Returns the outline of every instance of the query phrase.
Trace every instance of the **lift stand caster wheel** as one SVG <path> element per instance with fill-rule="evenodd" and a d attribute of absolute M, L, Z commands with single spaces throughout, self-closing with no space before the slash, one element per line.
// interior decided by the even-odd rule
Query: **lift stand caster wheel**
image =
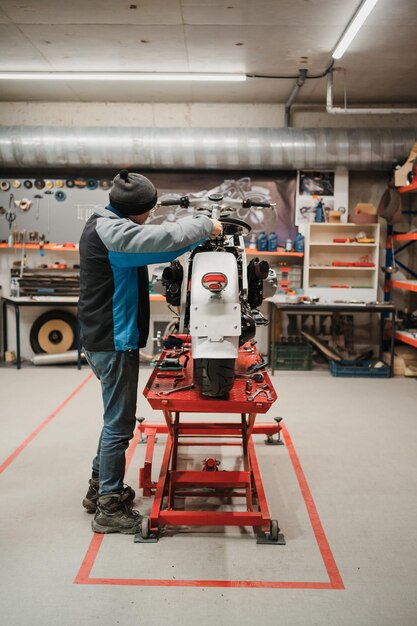
<path fill-rule="evenodd" d="M 270 533 L 260 532 L 258 533 L 257 544 L 272 545 L 286 545 L 284 535 L 280 531 L 279 525 L 277 520 L 271 520 L 270 529 Z"/>
<path fill-rule="evenodd" d="M 281 431 L 279 431 L 277 435 L 277 439 L 273 439 L 273 435 L 267 435 L 267 437 L 264 441 L 265 445 L 285 445 L 283 440 L 281 438 Z M 283 418 L 281 417 L 276 417 L 275 416 L 274 421 L 279 425 Z"/>
<path fill-rule="evenodd" d="M 156 532 L 151 532 L 150 527 L 150 521 L 149 517 L 144 516 L 141 521 L 141 529 L 140 533 L 136 533 L 134 539 L 134 543 L 158 543 L 158 536 Z"/>
<path fill-rule="evenodd" d="M 144 431 L 140 430 L 140 434 L 138 442 L 138 444 L 146 444 L 148 440 L 148 436 L 143 434 L 143 432 Z M 141 428 L 143 423 L 145 420 L 145 418 L 143 417 L 136 417 L 136 420 L 138 424 L 139 428 Z M 157 440 L 157 438 L 156 437 L 155 440 L 155 444 Z"/>

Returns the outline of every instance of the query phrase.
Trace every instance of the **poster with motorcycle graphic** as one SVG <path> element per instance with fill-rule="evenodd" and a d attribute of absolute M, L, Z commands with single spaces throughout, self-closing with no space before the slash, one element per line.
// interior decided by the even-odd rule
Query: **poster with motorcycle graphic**
<path fill-rule="evenodd" d="M 267 235 L 271 232 L 277 232 L 279 246 L 284 247 L 287 239 L 295 237 L 294 213 L 296 184 L 296 172 L 277 172 L 265 174 L 258 173 L 244 174 L 240 172 L 194 173 L 156 173 L 152 174 L 152 180 L 157 188 L 159 201 L 173 199 L 187 196 L 191 198 L 206 198 L 209 193 L 222 193 L 227 203 L 227 198 L 242 199 L 248 198 L 255 202 L 268 202 L 276 205 L 273 209 L 254 207 L 247 208 L 236 207 L 233 213 L 235 217 L 248 223 L 251 228 L 251 233 L 249 237 L 256 238 L 263 230 Z M 147 223 L 159 224 L 166 220 L 172 221 L 194 214 L 195 207 L 184 208 L 180 206 L 170 207 L 161 206 L 156 208 L 148 219 Z"/>
<path fill-rule="evenodd" d="M 312 222 L 321 223 L 325 223 L 329 221 L 331 211 L 332 217 L 341 222 L 347 222 L 348 212 L 347 213 L 348 199 L 348 172 L 342 169 L 334 171 L 298 171 L 297 178 L 297 185 L 295 209 L 295 225 L 302 226 Z"/>
<path fill-rule="evenodd" d="M 294 212 L 296 192 L 296 171 L 247 172 L 231 171 L 196 172 L 174 171 L 144 172 L 157 187 L 159 201 L 187 195 L 191 198 L 202 198 L 211 193 L 222 193 L 225 198 L 242 199 L 249 198 L 254 201 L 274 203 L 275 209 L 234 207 L 233 215 L 249 224 L 252 229 L 247 243 L 263 231 L 268 235 L 272 232 L 277 233 L 279 246 L 284 247 L 288 238 L 294 239 L 297 231 L 294 225 Z M 107 171 L 101 175 L 97 173 L 95 186 L 86 184 L 78 187 L 70 177 L 66 182 L 64 193 L 61 188 L 62 178 L 46 181 L 41 179 L 33 181 L 22 179 L 15 185 L 7 181 L 3 181 L 4 190 L 0 189 L 0 241 L 7 242 L 10 232 L 14 231 L 38 234 L 45 233 L 46 239 L 57 243 L 78 242 L 85 223 L 94 211 L 108 204 L 111 176 Z M 171 221 L 193 214 L 194 208 L 173 207 L 158 207 L 151 213 L 147 223 L 160 224 L 166 220 Z M 39 186 L 47 187 L 49 181 L 54 189 L 47 189 L 49 196 Z"/>

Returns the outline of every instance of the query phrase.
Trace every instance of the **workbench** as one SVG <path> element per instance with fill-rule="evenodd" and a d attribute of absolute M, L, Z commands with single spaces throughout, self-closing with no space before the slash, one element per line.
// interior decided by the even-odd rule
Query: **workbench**
<path fill-rule="evenodd" d="M 20 329 L 20 307 L 43 307 L 47 306 L 68 307 L 76 307 L 78 303 L 78 296 L 45 296 L 23 297 L 10 297 L 2 297 L 3 335 L 3 349 L 5 353 L 8 348 L 8 338 L 7 307 L 13 308 L 15 315 L 16 345 L 16 368 L 21 370 L 21 352 Z M 77 321 L 76 343 L 77 345 L 77 368 L 81 370 L 81 347 L 80 345 L 78 319 Z"/>
<path fill-rule="evenodd" d="M 354 313 L 367 313 L 380 315 L 379 326 L 379 359 L 383 360 L 382 357 L 384 338 L 384 322 L 389 316 L 391 323 L 391 331 L 389 353 L 390 351 L 390 376 L 393 376 L 394 366 L 395 313 L 397 308 L 391 303 L 348 303 L 350 302 L 342 303 L 288 303 L 278 302 L 272 297 L 267 300 L 269 307 L 269 316 L 270 322 L 269 326 L 270 366 L 272 375 L 274 374 L 275 368 L 274 348 L 275 344 L 275 332 L 276 312 L 299 313 L 308 313 L 312 314 L 319 313 L 343 313 L 347 314 Z"/>
<path fill-rule="evenodd" d="M 281 428 L 278 418 L 270 423 L 255 424 L 257 415 L 266 413 L 278 397 L 267 374 L 263 372 L 264 382 L 253 384 L 253 392 L 263 384 L 268 386 L 269 398 L 262 392 L 251 401 L 246 392 L 246 378 L 237 378 L 227 398 L 216 398 L 202 397 L 197 388 L 179 389 L 193 384 L 193 367 L 191 358 L 179 374 L 178 391 L 171 393 L 174 388 L 173 378 L 166 378 L 156 366 L 143 392 L 153 409 L 162 411 L 166 423 L 144 422 L 140 424 L 141 431 L 147 438 L 144 464 L 139 473 L 139 484 L 144 496 L 154 496 L 150 517 L 143 519 L 141 535 L 136 535 L 135 542 L 157 541 L 160 530 L 166 526 L 252 526 L 257 532 L 257 542 L 279 545 L 286 543 L 276 520 L 271 519 L 252 438 L 254 434 L 266 434 L 266 443 L 273 444 L 281 443 L 279 435 Z M 202 470 L 189 470 L 179 467 L 179 448 L 183 446 L 190 448 L 197 447 L 200 453 L 205 446 L 237 446 L 242 448 L 241 470 L 219 468 L 220 460 L 212 457 L 200 460 Z M 210 508 L 201 510 L 180 508 L 180 499 L 197 497 L 226 499 L 229 504 L 226 510 L 214 510 Z M 158 481 L 153 483 L 151 475 L 156 436 L 159 432 L 166 434 L 167 439 Z M 250 353 L 241 348 L 237 362 L 237 371 L 243 373 L 259 356 L 254 348 Z M 230 510 L 230 503 L 238 497 L 246 502 L 246 510 Z M 222 413 L 237 414 L 239 418 L 232 421 L 218 421 L 218 415 Z M 183 419 L 186 413 L 198 413 L 198 419 L 189 420 Z M 275 433 L 279 439 L 272 438 Z"/>

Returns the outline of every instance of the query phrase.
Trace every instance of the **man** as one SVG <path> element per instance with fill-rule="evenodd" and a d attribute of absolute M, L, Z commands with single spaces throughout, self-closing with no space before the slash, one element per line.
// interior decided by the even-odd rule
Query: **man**
<path fill-rule="evenodd" d="M 101 384 L 104 409 L 103 426 L 96 455 L 92 464 L 92 475 L 83 505 L 89 513 L 95 513 L 91 528 L 94 532 L 105 533 L 117 532 L 128 534 L 139 532 L 141 515 L 130 507 L 135 497 L 134 490 L 123 483 L 125 468 L 125 452 L 135 429 L 139 360 L 139 348 L 146 346 L 149 329 L 149 294 L 147 264 L 170 261 L 212 236 L 220 235 L 222 228 L 220 223 L 203 215 L 160 225 L 148 225 L 144 224 L 157 199 L 157 192 L 151 181 L 139 174 L 123 170 L 116 176 L 109 195 L 110 203 L 106 208 L 96 210 L 85 226 L 80 242 L 80 294 L 78 310 L 81 332 L 81 340 L 87 360 Z"/>

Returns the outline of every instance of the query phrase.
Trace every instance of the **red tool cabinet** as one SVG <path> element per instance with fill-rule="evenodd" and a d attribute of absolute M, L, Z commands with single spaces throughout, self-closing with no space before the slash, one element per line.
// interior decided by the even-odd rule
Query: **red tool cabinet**
<path fill-rule="evenodd" d="M 143 392 L 153 409 L 162 411 L 166 422 L 160 423 L 141 421 L 140 430 L 147 438 L 144 466 L 139 471 L 139 484 L 144 496 L 154 496 L 150 517 L 143 518 L 141 535 L 134 539 L 139 542 L 156 542 L 160 530 L 166 526 L 252 526 L 256 532 L 258 543 L 279 544 L 286 543 L 276 520 L 271 519 L 252 438 L 255 433 L 267 435 L 266 443 L 280 443 L 280 417 L 268 423 L 256 423 L 257 415 L 266 413 L 277 398 L 268 374 L 264 372 L 264 383 L 269 386 L 270 400 L 262 392 L 251 403 L 245 390 L 247 378 L 237 378 L 227 399 L 202 397 L 196 388 L 176 392 L 166 396 L 157 395 L 174 387 L 173 378 L 158 377 L 159 371 L 157 366 L 153 371 Z M 201 470 L 188 470 L 180 467 L 178 450 L 183 446 L 197 450 L 197 455 L 205 446 L 236 446 L 241 448 L 240 471 L 219 468 L 217 458 L 201 459 Z M 228 502 L 243 502 L 245 510 L 190 510 L 179 507 L 178 499 L 202 497 L 202 496 L 226 498 Z M 156 435 L 163 432 L 167 437 L 158 482 L 152 482 L 152 467 Z M 259 354 L 253 348 L 249 351 L 241 348 L 236 369 L 245 374 L 249 365 L 255 362 Z M 192 358 L 184 369 L 178 388 L 193 383 Z M 199 413 L 198 419 L 187 419 L 187 413 Z M 226 422 L 218 418 L 223 413 L 229 414 Z M 253 392 L 258 388 L 258 384 L 253 382 Z"/>

